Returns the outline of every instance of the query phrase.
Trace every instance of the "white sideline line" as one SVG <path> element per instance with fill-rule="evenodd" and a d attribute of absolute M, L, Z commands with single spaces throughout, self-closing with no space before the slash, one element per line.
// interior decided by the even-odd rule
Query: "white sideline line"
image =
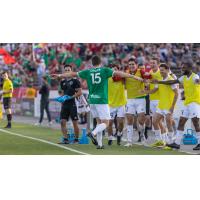
<path fill-rule="evenodd" d="M 198 153 L 195 153 L 182 150 L 178 150 L 178 152 L 180 152 L 189 154 L 194 155 L 198 155 Z M 151 146 L 147 144 L 144 145 L 140 143 L 135 142 L 137 143 L 133 143 L 133 144 L 146 147 L 153 148 Z"/>
<path fill-rule="evenodd" d="M 73 152 L 84 155 L 91 155 L 89 154 L 81 151 L 75 150 L 75 149 L 63 146 L 49 141 L 41 139 L 28 136 L 23 135 L 9 131 L 1 129 L 0 130 L 0 131 L 8 134 L 13 135 L 20 137 L 26 138 L 32 140 L 38 141 L 44 143 L 52 145 L 63 149 L 68 150 L 72 152 Z"/>

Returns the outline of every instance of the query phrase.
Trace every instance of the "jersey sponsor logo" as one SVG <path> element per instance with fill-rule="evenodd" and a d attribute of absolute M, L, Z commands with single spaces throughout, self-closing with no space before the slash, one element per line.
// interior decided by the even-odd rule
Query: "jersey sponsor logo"
<path fill-rule="evenodd" d="M 91 93 L 90 98 L 101 98 L 99 95 L 92 94 Z"/>

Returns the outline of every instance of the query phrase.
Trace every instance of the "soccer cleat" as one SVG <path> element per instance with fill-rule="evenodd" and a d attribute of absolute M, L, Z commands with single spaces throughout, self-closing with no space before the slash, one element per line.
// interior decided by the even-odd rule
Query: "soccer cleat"
<path fill-rule="evenodd" d="M 6 124 L 8 125 L 3 128 L 11 128 L 11 124 Z"/>
<path fill-rule="evenodd" d="M 132 144 L 130 143 L 128 143 L 123 146 L 125 147 L 132 147 Z"/>
<path fill-rule="evenodd" d="M 164 145 L 163 150 L 172 150 L 172 148 L 167 146 L 165 146 Z"/>
<path fill-rule="evenodd" d="M 194 147 L 193 150 L 200 150 L 200 144 L 196 144 L 198 145 Z"/>
<path fill-rule="evenodd" d="M 70 144 L 69 140 L 67 138 L 63 138 L 61 142 L 57 143 L 60 144 Z"/>
<path fill-rule="evenodd" d="M 48 126 L 51 127 L 53 123 L 52 122 L 52 121 L 48 123 Z"/>
<path fill-rule="evenodd" d="M 98 144 L 97 140 L 96 139 L 92 133 L 90 131 L 87 135 L 91 140 L 94 145 L 97 146 Z"/>
<path fill-rule="evenodd" d="M 160 148 L 161 148 L 165 146 L 165 143 L 163 141 L 159 140 L 160 141 L 157 141 L 149 146 L 153 147 Z"/>
<path fill-rule="evenodd" d="M 112 140 L 108 140 L 108 145 L 111 146 L 113 142 Z"/>
<path fill-rule="evenodd" d="M 117 136 L 117 145 L 121 145 L 121 137 L 123 136 Z"/>
<path fill-rule="evenodd" d="M 167 146 L 172 148 L 173 149 L 180 149 L 180 145 L 176 144 L 177 143 L 173 143 L 171 144 L 167 144 Z"/>
<path fill-rule="evenodd" d="M 38 122 L 38 123 L 33 124 L 36 126 L 41 126 L 41 123 Z"/>
<path fill-rule="evenodd" d="M 104 149 L 104 146 L 100 146 L 98 145 L 96 149 Z"/>

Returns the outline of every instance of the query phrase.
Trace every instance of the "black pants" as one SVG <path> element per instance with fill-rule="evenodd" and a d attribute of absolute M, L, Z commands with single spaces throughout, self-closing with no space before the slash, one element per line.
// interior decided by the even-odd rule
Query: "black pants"
<path fill-rule="evenodd" d="M 41 123 L 43 121 L 44 111 L 45 110 L 47 114 L 48 119 L 49 123 L 51 120 L 51 116 L 49 110 L 49 101 L 41 101 L 40 104 L 40 118 L 39 123 Z"/>

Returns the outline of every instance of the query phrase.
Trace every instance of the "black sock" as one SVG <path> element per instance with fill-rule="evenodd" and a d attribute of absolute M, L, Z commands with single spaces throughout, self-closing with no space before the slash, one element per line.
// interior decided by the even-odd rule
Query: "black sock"
<path fill-rule="evenodd" d="M 7 114 L 7 117 L 8 125 L 11 125 L 12 118 L 12 114 Z"/>
<path fill-rule="evenodd" d="M 145 126 L 145 130 L 144 134 L 146 139 L 148 138 L 148 133 L 147 135 L 148 129 L 149 128 Z"/>

